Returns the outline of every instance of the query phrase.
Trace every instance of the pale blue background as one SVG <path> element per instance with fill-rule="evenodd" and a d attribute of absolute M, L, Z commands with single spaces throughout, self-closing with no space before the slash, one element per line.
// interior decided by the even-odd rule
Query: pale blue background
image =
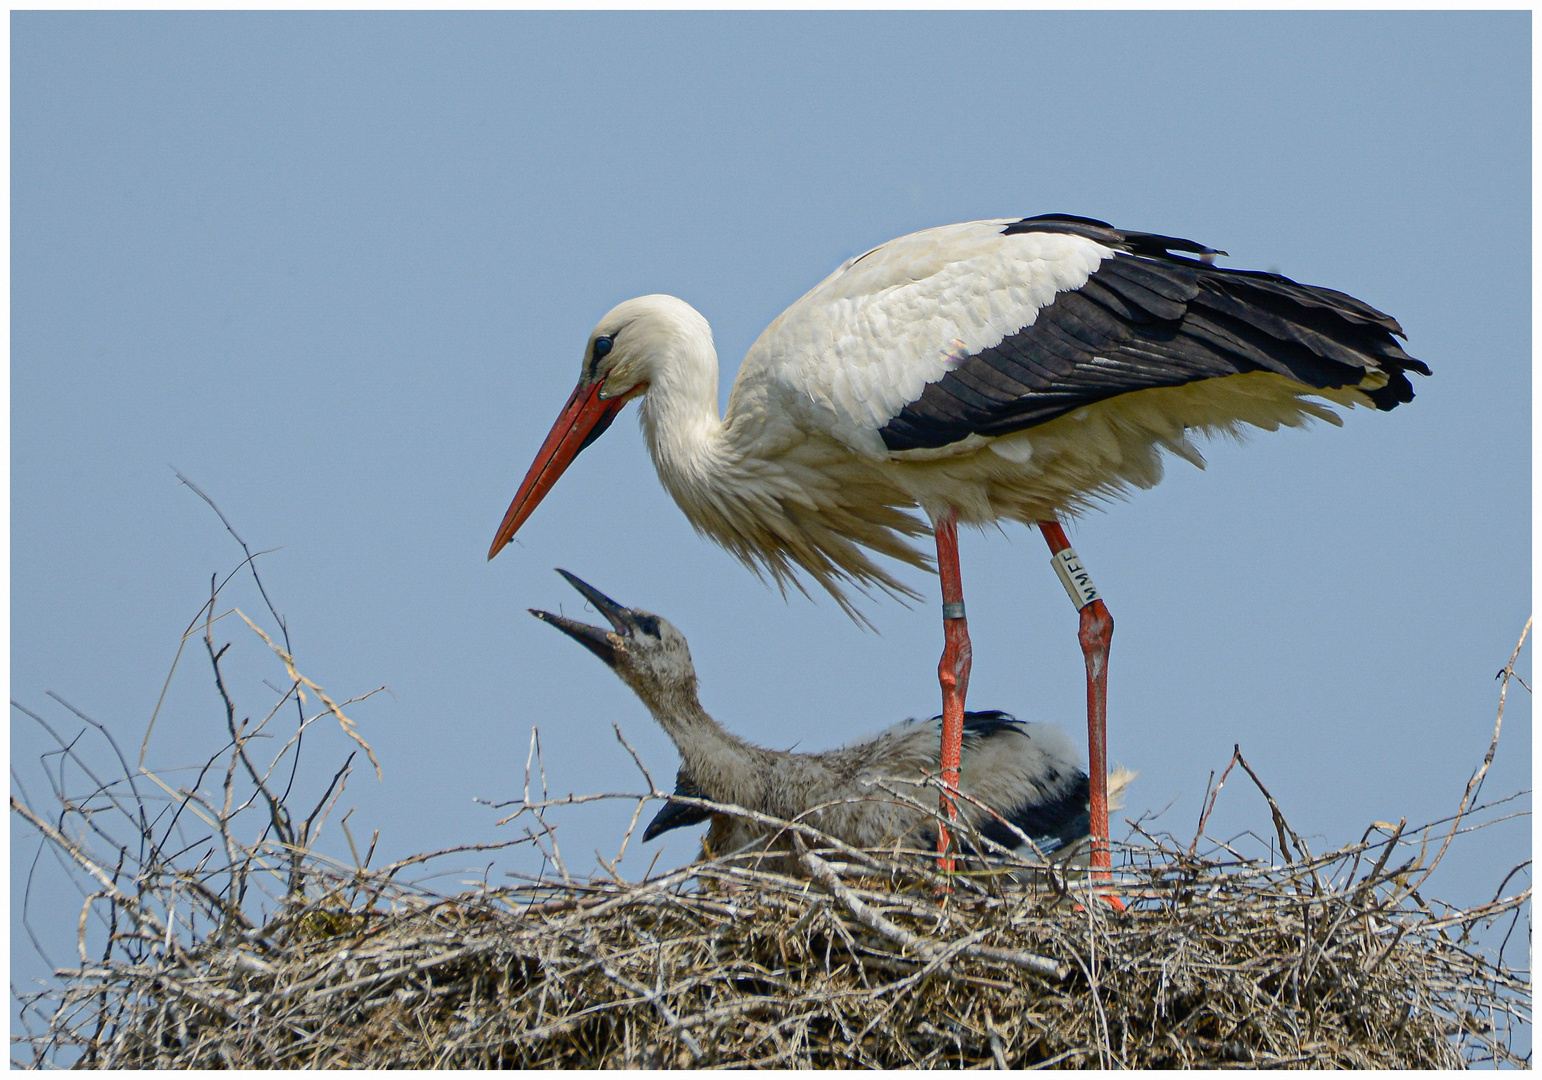
<path fill-rule="evenodd" d="M 727 381 L 762 326 L 842 260 L 894 235 L 952 221 L 1064 211 L 1192 238 L 1232 252 L 1231 266 L 1271 269 L 1350 292 L 1396 315 L 1434 373 L 1397 412 L 1208 447 L 1208 472 L 1173 462 L 1167 482 L 1071 529 L 1116 619 L 1110 688 L 1110 756 L 1142 771 L 1127 812 L 1169 810 L 1159 824 L 1188 835 L 1207 779 L 1239 741 L 1301 832 L 1323 846 L 1357 838 L 1372 820 L 1426 822 L 1452 811 L 1490 736 L 1496 683 L 1529 608 L 1530 18 L 1528 14 L 767 14 L 15 14 L 13 18 L 12 696 L 77 730 L 43 694 L 54 689 L 137 746 L 183 628 L 239 553 L 208 509 L 173 480 L 171 463 L 206 487 L 256 549 L 275 603 L 288 616 L 301 669 L 338 696 L 391 687 L 355 712 L 385 765 L 385 783 L 358 772 L 344 797 L 357 837 L 379 827 L 382 857 L 501 835 L 473 798 L 516 795 L 532 723 L 542 726 L 550 783 L 560 791 L 636 790 L 635 771 L 609 730 L 618 720 L 662 783 L 673 777 L 674 752 L 628 691 L 583 650 L 525 615 L 526 606 L 582 608 L 551 567 L 566 566 L 624 602 L 665 613 L 692 641 L 708 708 L 738 732 L 769 745 L 820 749 L 904 717 L 937 711 L 935 581 L 910 573 L 927 606 L 868 605 L 881 634 L 860 632 L 827 600 L 783 599 L 691 530 L 656 481 L 630 414 L 581 458 L 504 555 L 483 559 L 495 526 L 574 380 L 591 325 L 620 299 L 659 290 L 685 297 L 712 321 Z M 1016 527 L 962 541 L 975 656 L 970 703 L 1083 730 L 1083 677 L 1072 614 L 1039 537 Z M 156 732 L 151 761 L 185 765 L 220 735 L 207 663 L 191 656 Z M 1484 900 L 1530 846 L 1524 819 L 1459 845 L 1431 893 Z M 71 963 L 79 898 L 44 859 L 32 917 L 57 963 Z M 612 805 L 564 817 L 563 848 L 576 869 L 614 852 L 629 812 Z M 1530 701 L 1517 687 L 1488 793 L 1529 788 Z M 261 711 L 276 671 L 242 628 L 225 624 L 244 709 Z M 32 799 L 42 800 L 40 731 L 17 718 L 12 763 Z M 1217 810 L 1216 831 L 1268 826 L 1260 799 L 1234 782 Z M 13 981 L 31 986 L 46 969 L 15 931 Z M 306 750 L 319 771 L 342 745 L 329 729 Z M 672 833 L 659 865 L 690 858 L 696 837 Z M 28 828 L 13 829 L 13 874 L 36 852 Z M 642 872 L 658 844 L 634 848 L 622 868 Z M 537 866 L 518 854 L 498 858 L 491 873 Z M 247 587 L 230 597 L 255 616 L 261 604 Z"/>

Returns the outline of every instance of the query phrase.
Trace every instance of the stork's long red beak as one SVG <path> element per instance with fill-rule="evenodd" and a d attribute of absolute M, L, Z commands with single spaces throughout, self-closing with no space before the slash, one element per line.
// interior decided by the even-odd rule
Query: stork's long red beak
<path fill-rule="evenodd" d="M 511 541 L 517 531 L 579 453 L 605 431 L 634 393 L 605 400 L 599 396 L 604 381 L 589 383 L 581 381 L 551 429 L 505 515 L 489 551 L 488 558 L 492 558 Z"/>

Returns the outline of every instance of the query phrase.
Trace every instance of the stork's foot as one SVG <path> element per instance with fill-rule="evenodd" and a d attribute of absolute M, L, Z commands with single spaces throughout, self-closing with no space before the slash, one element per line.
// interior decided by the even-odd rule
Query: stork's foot
<path fill-rule="evenodd" d="M 1106 903 L 1117 911 L 1122 912 L 1126 910 L 1126 906 L 1122 900 L 1116 893 L 1110 892 L 1100 892 L 1096 894 L 1100 900 Z M 1083 913 L 1086 909 L 1079 901 L 1075 905 L 1075 911 Z"/>

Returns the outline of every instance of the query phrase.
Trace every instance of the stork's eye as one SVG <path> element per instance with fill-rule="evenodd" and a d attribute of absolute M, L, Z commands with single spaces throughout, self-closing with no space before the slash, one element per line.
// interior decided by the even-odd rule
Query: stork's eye
<path fill-rule="evenodd" d="M 595 340 L 593 348 L 593 357 L 596 362 L 609 353 L 613 345 L 613 339 L 610 337 L 600 337 Z"/>

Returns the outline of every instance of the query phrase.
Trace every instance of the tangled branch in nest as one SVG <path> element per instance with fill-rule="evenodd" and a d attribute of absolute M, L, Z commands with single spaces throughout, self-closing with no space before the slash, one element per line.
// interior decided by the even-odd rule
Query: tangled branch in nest
<path fill-rule="evenodd" d="M 1373 825 L 1357 844 L 1312 854 L 1239 751 L 1232 757 L 1267 800 L 1275 837 L 1212 841 L 1204 832 L 1222 777 L 1189 844 L 1135 827 L 1134 842 L 1115 846 L 1120 912 L 1076 871 L 1004 854 L 944 880 L 924 852 L 856 850 L 801 822 L 758 821 L 781 831 L 780 850 L 731 853 L 633 883 L 605 863 L 606 876 L 580 882 L 564 867 L 548 814 L 591 798 L 637 799 L 631 827 L 657 787 L 637 795 L 551 798 L 526 792 L 508 821 L 526 825 L 523 838 L 424 854 L 373 870 L 348 833 L 352 867 L 316 853 L 313 842 L 348 773 L 337 769 L 309 816 L 297 822 L 269 777 L 298 768 L 296 739 L 263 770 L 249 759 L 251 733 L 225 697 L 210 601 L 203 636 L 223 699 L 226 745 L 185 788 L 130 767 L 100 724 L 124 775 L 103 782 L 76 739 L 58 741 L 94 787 L 78 796 L 50 773 L 60 808 L 47 817 L 14 796 L 11 806 L 86 883 L 76 967 L 58 971 L 62 985 L 22 999 L 22 1018 L 41 1027 L 16 1041 L 32 1055 L 18 1064 L 113 1068 L 774 1066 L 797 1067 L 1270 1066 L 1404 1068 L 1528 1064 L 1529 975 L 1503 961 L 1510 934 L 1530 907 L 1529 863 L 1510 871 L 1490 902 L 1464 911 L 1424 900 L 1420 889 L 1455 837 L 1506 818 L 1508 799 L 1478 802 L 1493 744 L 1452 818 L 1420 829 Z M 444 895 L 407 876 L 466 851 L 537 844 L 558 875 Z M 306 685 L 285 649 L 281 706 Z M 315 716 L 298 711 L 298 728 L 341 711 L 328 700 Z"/>

